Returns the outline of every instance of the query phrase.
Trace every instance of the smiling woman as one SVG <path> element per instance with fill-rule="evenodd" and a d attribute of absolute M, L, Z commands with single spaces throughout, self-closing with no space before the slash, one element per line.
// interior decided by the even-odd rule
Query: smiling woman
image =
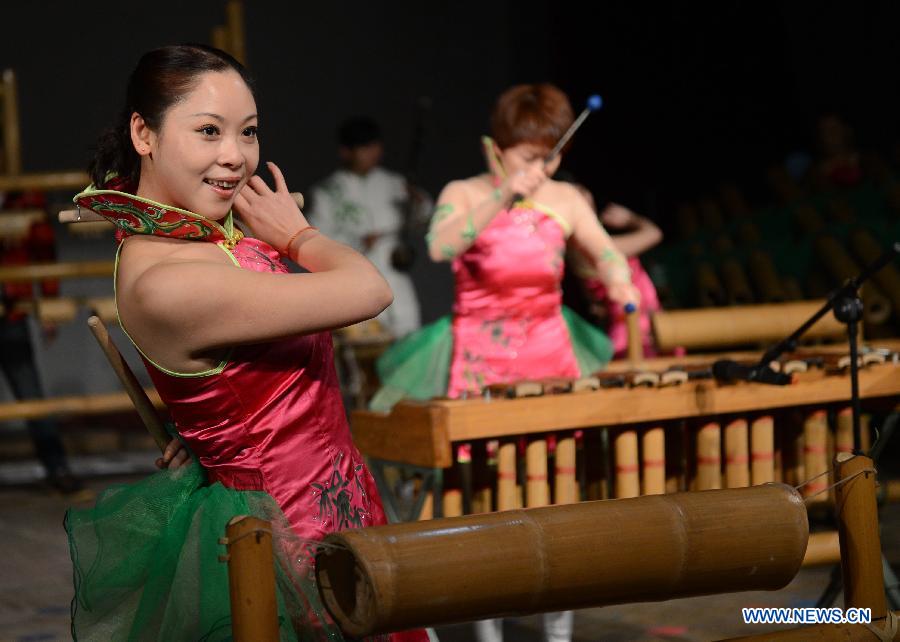
<path fill-rule="evenodd" d="M 236 514 L 252 514 L 274 521 L 278 533 L 281 582 L 282 639 L 293 639 L 301 629 L 305 638 L 340 639 L 340 634 L 326 617 L 308 578 L 314 544 L 331 531 L 386 522 L 374 483 L 350 437 L 334 369 L 330 329 L 375 316 L 391 302 L 391 291 L 379 273 L 363 256 L 315 231 L 299 211 L 277 166 L 268 163 L 276 182 L 274 190 L 255 174 L 259 160 L 256 102 L 248 73 L 229 55 L 203 45 L 160 48 L 143 56 L 129 83 L 126 105 L 117 125 L 102 137 L 91 171 L 94 184 L 75 198 L 78 203 L 110 219 L 120 228 L 115 283 L 120 322 L 143 358 L 156 387 L 171 412 L 178 433 L 157 465 L 164 470 L 136 485 L 111 489 L 90 510 L 69 512 L 66 521 L 76 578 L 72 631 L 84 639 L 228 639 L 230 613 L 225 566 L 216 561 L 227 521 Z M 232 206 L 248 224 L 255 238 L 246 238 L 232 226 Z M 289 274 L 280 257 L 288 256 L 308 271 L 304 274 Z M 404 639 L 425 639 L 424 632 L 411 632 Z"/>

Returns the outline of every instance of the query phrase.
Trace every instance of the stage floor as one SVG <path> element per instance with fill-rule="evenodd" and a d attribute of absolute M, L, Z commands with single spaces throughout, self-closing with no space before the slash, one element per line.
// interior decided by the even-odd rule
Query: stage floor
<path fill-rule="evenodd" d="M 47 642 L 72 639 L 69 630 L 69 603 L 71 598 L 72 576 L 66 539 L 62 525 L 63 515 L 70 501 L 40 486 L 0 487 L 0 528 L 7 548 L 0 560 L 0 641 Z M 740 608 L 748 606 L 812 607 L 829 580 L 830 568 L 815 568 L 802 571 L 789 586 L 779 592 L 752 592 L 581 610 L 575 614 L 575 641 L 629 642 L 634 641 L 705 641 L 763 632 L 791 627 L 767 625 L 743 625 Z M 885 555 L 900 573 L 900 504 L 885 506 L 882 512 L 882 539 Z M 505 640 L 512 642 L 542 641 L 540 616 L 508 619 L 505 623 Z M 437 632 L 441 642 L 461 642 L 475 639 L 470 624 L 438 628 Z M 91 489 L 100 490 L 111 483 L 136 478 L 106 476 L 88 481 Z M 840 597 L 835 605 L 843 605 Z"/>

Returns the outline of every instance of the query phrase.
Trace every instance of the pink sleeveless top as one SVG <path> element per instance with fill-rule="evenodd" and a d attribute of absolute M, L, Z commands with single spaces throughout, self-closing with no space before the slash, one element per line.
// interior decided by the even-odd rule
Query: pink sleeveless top
<path fill-rule="evenodd" d="M 453 353 L 447 394 L 451 399 L 475 392 L 492 383 L 552 377 L 579 377 L 579 370 L 568 328 L 563 316 L 561 282 L 563 276 L 566 236 L 563 224 L 554 213 L 530 201 L 524 201 L 496 215 L 467 250 L 453 261 L 452 268 L 455 279 L 455 294 L 453 326 Z"/>
<path fill-rule="evenodd" d="M 260 490 L 269 493 L 277 502 L 297 533 L 303 538 L 320 539 L 330 531 L 387 523 L 373 480 L 351 438 L 336 377 L 330 332 L 319 333 L 231 349 L 223 365 L 206 375 L 188 376 L 167 373 L 145 360 L 153 382 L 167 406 L 184 441 L 208 472 L 209 480 L 239 490 Z M 242 238 L 230 253 L 240 268 L 264 272 L 288 272 L 274 249 L 257 239 Z"/>

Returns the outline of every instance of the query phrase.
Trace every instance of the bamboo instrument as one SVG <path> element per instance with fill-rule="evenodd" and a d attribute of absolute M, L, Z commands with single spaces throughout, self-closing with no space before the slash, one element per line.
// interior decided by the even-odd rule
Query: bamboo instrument
<path fill-rule="evenodd" d="M 317 557 L 316 575 L 325 604 L 345 633 L 357 637 L 416 627 L 518 614 L 542 612 L 742 590 L 777 589 L 787 584 L 799 570 L 809 537 L 806 509 L 798 493 L 787 486 L 773 484 L 750 488 L 650 496 L 624 500 L 592 502 L 391 525 L 330 534 Z"/>
<path fill-rule="evenodd" d="M 271 527 L 266 521 L 251 516 L 239 516 L 230 520 L 226 529 L 226 538 L 220 542 L 227 546 L 227 555 L 232 625 L 232 639 L 236 642 L 276 642 L 280 639 L 275 580 Z"/>
<path fill-rule="evenodd" d="M 690 349 L 711 348 L 752 344 L 774 341 L 790 334 L 823 305 L 825 301 L 805 301 L 788 303 L 730 307 L 722 309 L 706 309 L 663 311 L 654 314 L 652 320 L 654 336 L 659 350 L 670 350 L 680 346 Z M 824 315 L 803 337 L 813 339 L 844 337 L 847 328 L 831 315 Z"/>

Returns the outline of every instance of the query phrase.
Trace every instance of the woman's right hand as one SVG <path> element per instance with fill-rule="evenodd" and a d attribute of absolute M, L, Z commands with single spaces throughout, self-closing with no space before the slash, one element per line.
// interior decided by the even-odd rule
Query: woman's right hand
<path fill-rule="evenodd" d="M 253 176 L 236 197 L 234 203 L 235 209 L 252 230 L 255 237 L 267 243 L 276 249 L 283 252 L 288 241 L 298 230 L 309 225 L 289 191 L 282 172 L 273 162 L 266 163 L 275 179 L 275 191 L 271 190 L 261 177 Z"/>
<path fill-rule="evenodd" d="M 518 170 L 508 177 L 505 182 L 505 191 L 511 195 L 520 195 L 526 197 L 532 195 L 546 181 L 548 177 L 546 173 L 543 159 L 537 159 L 528 164 L 526 168 Z"/>

